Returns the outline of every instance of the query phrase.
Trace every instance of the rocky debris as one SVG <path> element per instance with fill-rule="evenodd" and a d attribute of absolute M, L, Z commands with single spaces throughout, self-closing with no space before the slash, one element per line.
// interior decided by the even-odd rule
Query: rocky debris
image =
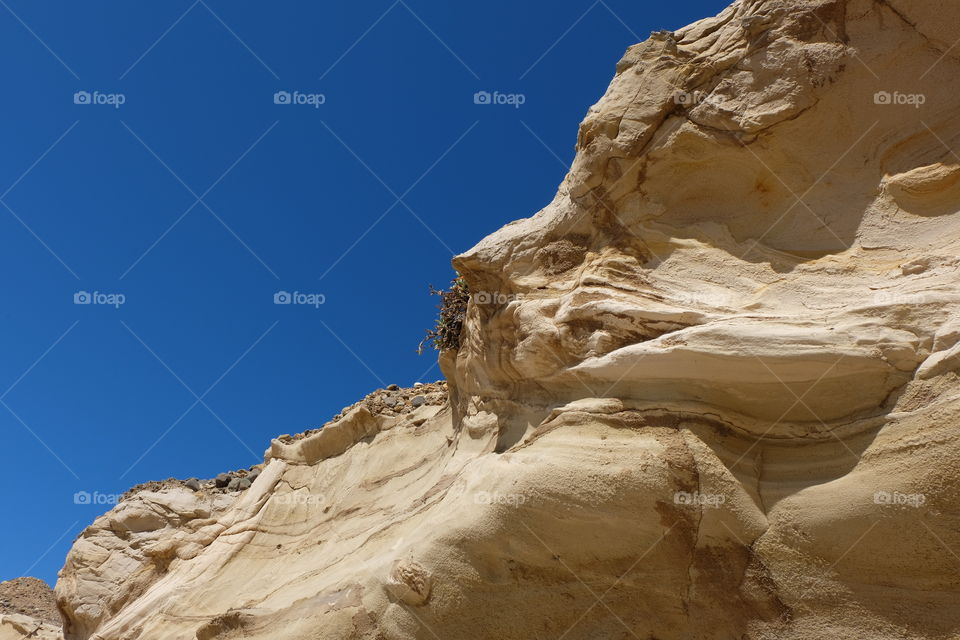
<path fill-rule="evenodd" d="M 53 589 L 43 581 L 32 577 L 22 577 L 0 583 L 0 614 L 21 614 L 42 621 L 48 622 L 60 626 L 61 618 L 56 606 L 56 600 Z"/>
<path fill-rule="evenodd" d="M 174 478 L 167 478 L 169 479 L 157 481 L 148 481 L 134 486 L 127 490 L 120 498 L 121 502 L 128 500 L 140 492 L 159 492 L 167 489 L 185 486 L 186 481 Z"/>
<path fill-rule="evenodd" d="M 263 463 L 248 468 L 219 474 L 214 479 L 204 479 L 191 478 L 184 480 L 171 478 L 161 481 L 150 481 L 134 486 L 121 496 L 121 501 L 126 500 L 140 492 L 146 491 L 157 492 L 172 488 L 183 487 L 193 491 L 200 491 L 208 493 L 231 493 L 247 489 L 258 476 L 263 468 Z M 234 484 L 233 480 L 245 480 Z"/>
<path fill-rule="evenodd" d="M 228 491 L 234 492 L 239 491 L 243 491 L 249 488 L 252 483 L 248 477 L 233 476 L 229 481 L 227 487 Z"/>
<path fill-rule="evenodd" d="M 364 399 L 348 408 L 351 409 L 359 404 L 363 404 L 372 414 L 381 414 L 389 416 L 398 416 L 407 414 L 419 407 L 425 405 L 439 406 L 445 404 L 448 398 L 447 385 L 446 381 L 440 380 L 432 383 L 418 383 L 421 385 L 408 388 L 400 388 L 395 385 L 390 385 L 385 389 L 377 390 L 367 395 Z M 345 411 L 334 417 L 334 421 L 344 417 Z"/>
<path fill-rule="evenodd" d="M 335 424 L 358 406 L 364 406 L 371 414 L 394 417 L 406 415 L 422 406 L 442 406 L 448 402 L 448 389 L 446 380 L 439 380 L 432 383 L 416 383 L 411 388 L 402 388 L 395 384 L 388 385 L 383 389 L 378 389 L 368 394 L 361 400 L 344 408 L 323 426 Z M 323 427 L 310 429 L 294 435 L 286 434 L 278 436 L 277 440 L 289 444 L 319 432 Z"/>

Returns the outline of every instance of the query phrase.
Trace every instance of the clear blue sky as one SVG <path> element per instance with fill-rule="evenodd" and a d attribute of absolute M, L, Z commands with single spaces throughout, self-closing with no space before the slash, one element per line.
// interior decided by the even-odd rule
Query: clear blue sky
<path fill-rule="evenodd" d="M 723 9 L 724 0 L 664 4 L 622 0 L 491 0 L 481 3 L 417 0 L 234 2 L 211 0 L 158 2 L 1 0 L 0 29 L 4 98 L 0 103 L 0 262 L 4 303 L 0 314 L 0 432 L 4 448 L 5 520 L 0 530 L 0 580 L 31 573 L 52 583 L 75 536 L 108 506 L 74 504 L 76 492 L 113 494 L 150 479 L 204 477 L 256 463 L 274 435 L 316 427 L 375 387 L 440 378 L 432 352 L 418 357 L 414 350 L 436 312 L 427 284 L 444 285 L 451 279 L 450 258 L 509 221 L 530 215 L 550 201 L 572 156 L 578 123 L 604 90 L 624 49 L 660 28 L 676 28 Z M 273 304 L 277 290 L 324 295 L 324 305 Z M 523 94 L 523 104 L 474 104 L 477 91 Z M 101 294 L 90 304 L 74 304 L 75 293 Z M 275 104 L 278 90 L 303 104 Z"/>

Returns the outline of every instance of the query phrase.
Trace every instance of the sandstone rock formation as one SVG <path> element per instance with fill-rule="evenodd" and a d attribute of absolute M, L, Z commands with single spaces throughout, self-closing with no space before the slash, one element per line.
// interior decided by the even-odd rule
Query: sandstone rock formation
<path fill-rule="evenodd" d="M 35 578 L 27 577 L 0 582 L 0 640 L 19 640 L 23 638 L 35 638 L 39 640 L 55 640 L 60 637 L 59 629 L 61 622 L 53 591 L 44 581 Z"/>
<path fill-rule="evenodd" d="M 608 90 L 580 126 L 576 158 L 554 201 L 534 217 L 509 224 L 454 261 L 476 295 L 469 306 L 460 350 L 441 354 L 450 400 L 398 411 L 358 404 L 317 432 L 274 440 L 257 480 L 244 492 L 218 493 L 178 486 L 138 492 L 85 531 L 71 553 L 56 589 L 67 640 L 346 638 L 401 640 L 470 638 L 849 639 L 955 638 L 960 633 L 959 370 L 960 360 L 960 99 L 954 90 L 960 69 L 960 4 L 946 0 L 740 0 L 720 15 L 673 33 L 661 32 L 627 51 Z"/>
<path fill-rule="evenodd" d="M 47 583 L 36 578 L 26 577 L 3 582 L 0 582 L 0 614 L 20 614 L 29 616 L 59 625 L 60 621 L 60 616 L 57 610 L 54 592 Z"/>
<path fill-rule="evenodd" d="M 59 640 L 63 638 L 60 626 L 22 614 L 0 614 L 0 640 L 23 640 L 27 639 L 40 640 Z"/>

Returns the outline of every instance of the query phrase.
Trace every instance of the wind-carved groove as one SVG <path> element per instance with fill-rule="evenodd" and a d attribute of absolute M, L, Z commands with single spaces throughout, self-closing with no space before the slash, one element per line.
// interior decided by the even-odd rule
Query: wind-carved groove
<path fill-rule="evenodd" d="M 707 507 L 703 504 L 699 504 L 696 510 L 696 522 L 694 530 L 690 560 L 686 570 L 687 584 L 684 598 L 685 606 L 689 613 L 691 601 L 691 596 L 694 586 L 694 578 L 693 573 L 696 568 L 696 563 L 704 511 Z M 696 495 L 701 497 L 703 488 L 701 474 L 696 454 L 690 447 L 687 441 L 687 434 L 684 430 L 677 434 L 682 440 L 690 459 L 692 471 L 695 475 L 696 485 Z"/>
<path fill-rule="evenodd" d="M 755 457 L 756 491 L 757 495 L 758 505 L 763 514 L 767 516 L 767 508 L 764 502 L 762 490 L 764 466 L 763 457 L 764 450 L 762 444 L 761 444 Z"/>

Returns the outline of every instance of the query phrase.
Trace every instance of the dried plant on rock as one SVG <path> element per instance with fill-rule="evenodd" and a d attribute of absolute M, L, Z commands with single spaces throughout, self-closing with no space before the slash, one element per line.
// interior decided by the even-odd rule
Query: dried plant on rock
<path fill-rule="evenodd" d="M 438 307 L 439 312 L 435 327 L 427 331 L 426 336 L 421 342 L 418 348 L 418 353 L 422 354 L 426 345 L 432 345 L 435 350 L 459 349 L 460 343 L 460 338 L 469 299 L 469 289 L 465 280 L 458 276 L 452 282 L 449 290 L 439 290 L 430 285 L 430 293 L 441 297 L 441 303 Z"/>

